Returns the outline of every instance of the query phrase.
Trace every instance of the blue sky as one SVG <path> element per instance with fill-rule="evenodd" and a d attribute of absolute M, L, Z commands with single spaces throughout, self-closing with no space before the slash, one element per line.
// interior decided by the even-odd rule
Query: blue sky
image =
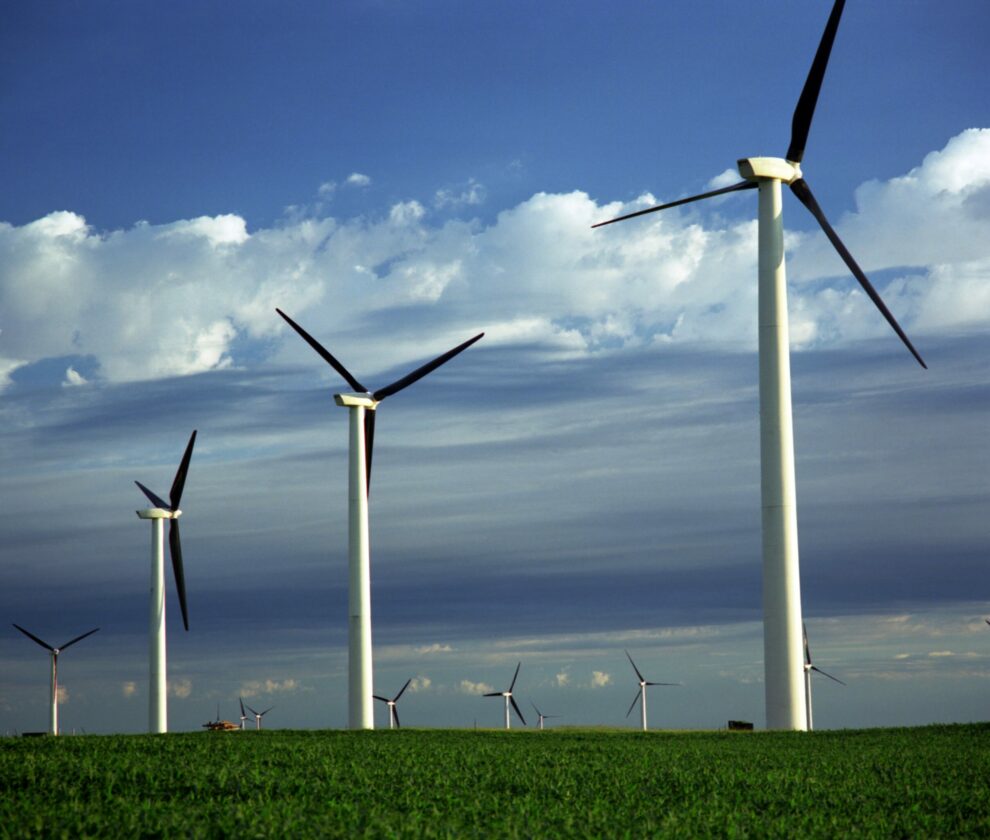
<path fill-rule="evenodd" d="M 146 724 L 147 527 L 132 514 L 143 503 L 133 479 L 166 492 L 191 428 L 200 430 L 182 508 L 191 632 L 182 633 L 170 591 L 171 728 L 191 729 L 220 711 L 233 718 L 238 695 L 275 707 L 270 726 L 342 726 L 346 718 L 346 416 L 331 400 L 342 383 L 274 314 L 283 307 L 366 382 L 379 386 L 483 329 L 487 338 L 380 409 L 371 514 L 376 691 L 390 695 L 415 676 L 400 712 L 406 725 L 499 725 L 501 704 L 476 694 L 503 687 L 520 659 L 519 698 L 572 723 L 620 724 L 636 689 L 625 647 L 650 679 L 683 683 L 649 698 L 652 725 L 709 728 L 734 717 L 763 722 L 756 368 L 755 198 L 748 193 L 592 232 L 593 221 L 717 184 L 738 157 L 785 152 L 792 111 L 830 8 L 827 2 L 752 4 L 745 15 L 718 2 L 661 4 L 518 3 L 156 4 L 21 5 L 0 34 L 0 170 L 0 489 L 0 614 L 56 644 L 98 625 L 103 629 L 62 658 L 64 728 L 140 732 Z M 816 725 L 838 727 L 985 719 L 990 673 L 988 488 L 990 135 L 982 40 L 990 15 L 984 3 L 874 5 L 850 1 L 843 17 L 803 166 L 821 204 L 931 367 L 921 372 L 859 291 L 803 208 L 786 199 L 803 599 L 816 664 L 849 683 L 815 685 Z M 12 629 L 0 635 L 0 732 L 45 728 L 45 654 Z"/>

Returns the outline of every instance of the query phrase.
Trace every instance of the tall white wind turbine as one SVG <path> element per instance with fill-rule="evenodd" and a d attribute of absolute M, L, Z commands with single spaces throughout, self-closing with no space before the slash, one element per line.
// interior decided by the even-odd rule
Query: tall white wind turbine
<path fill-rule="evenodd" d="M 247 715 L 245 710 L 245 706 L 242 698 L 239 698 L 240 710 L 240 728 L 243 732 L 246 728 Z"/>
<path fill-rule="evenodd" d="M 149 733 L 163 733 L 168 731 L 167 712 L 166 604 L 164 580 L 164 537 L 163 520 L 169 519 L 169 548 L 184 627 L 188 632 L 188 615 L 178 518 L 183 514 L 179 506 L 197 433 L 193 430 L 172 484 L 168 504 L 140 482 L 135 483 L 152 504 L 151 508 L 136 511 L 138 517 L 150 521 L 152 526 L 151 547 L 151 580 L 149 610 Z"/>
<path fill-rule="evenodd" d="M 390 699 L 379 695 L 373 695 L 374 699 L 384 702 L 387 706 L 389 711 L 389 729 L 400 728 L 400 724 L 397 709 L 397 702 L 411 683 L 412 679 L 411 677 L 394 698 Z"/>
<path fill-rule="evenodd" d="M 651 682 L 645 679 L 637 667 L 628 651 L 625 652 L 636 674 L 639 684 L 639 688 L 635 697 L 627 712 L 627 719 L 638 701 L 641 705 L 641 725 L 643 731 L 647 731 L 647 686 L 676 686 L 681 684 L 677 683 Z"/>
<path fill-rule="evenodd" d="M 544 728 L 544 721 L 548 719 L 560 717 L 560 715 L 553 715 L 543 714 L 539 709 L 534 702 L 530 702 L 538 716 L 538 729 L 542 731 Z"/>
<path fill-rule="evenodd" d="M 816 105 L 845 0 L 836 0 L 793 115 L 791 140 L 785 159 L 755 157 L 738 160 L 741 183 L 649 208 L 604 222 L 595 227 L 739 190 L 758 189 L 759 338 L 764 646 L 766 722 L 769 729 L 804 730 L 807 725 L 806 697 L 803 689 L 802 632 L 789 353 L 789 339 L 783 233 L 781 183 L 786 183 L 794 195 L 810 211 L 859 284 L 922 367 L 927 366 L 828 221 L 805 180 L 800 166 Z"/>
<path fill-rule="evenodd" d="M 59 732 L 58 721 L 58 687 L 57 666 L 59 654 L 72 645 L 100 630 L 95 628 L 57 647 L 52 646 L 21 626 L 13 623 L 15 628 L 42 647 L 50 652 L 51 668 L 50 714 L 49 734 L 57 736 Z"/>
<path fill-rule="evenodd" d="M 816 672 L 844 686 L 846 685 L 843 681 L 825 672 L 813 664 L 810 651 L 806 626 L 803 626 L 804 661 L 805 691 L 807 714 L 807 731 L 813 731 L 812 697 L 811 688 L 811 671 Z"/>
<path fill-rule="evenodd" d="M 350 410 L 349 435 L 349 476 L 348 489 L 349 511 L 349 592 L 348 723 L 350 729 L 373 729 L 372 656 L 370 587 L 370 554 L 368 507 L 376 412 L 378 405 L 386 398 L 413 384 L 466 349 L 482 337 L 481 333 L 381 389 L 371 392 L 314 338 L 280 309 L 276 309 L 279 315 L 344 379 L 354 392 L 333 395 L 337 405 Z"/>
<path fill-rule="evenodd" d="M 504 714 L 505 730 L 511 729 L 510 710 L 510 705 L 524 726 L 527 725 L 523 716 L 514 698 L 513 693 L 514 688 L 519 672 L 521 665 L 521 661 L 518 665 L 508 691 L 494 692 L 484 694 L 485 697 L 494 697 L 499 696 L 504 698 Z"/>
<path fill-rule="evenodd" d="M 264 715 L 271 711 L 275 707 L 270 707 L 264 711 L 258 712 L 249 706 L 247 708 L 255 717 L 256 729 L 259 730 L 262 728 L 262 719 Z"/>

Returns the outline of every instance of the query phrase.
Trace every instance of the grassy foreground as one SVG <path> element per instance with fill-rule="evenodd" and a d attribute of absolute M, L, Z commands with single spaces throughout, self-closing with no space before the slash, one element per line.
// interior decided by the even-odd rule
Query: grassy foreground
<path fill-rule="evenodd" d="M 390 732 L 276 731 L 135 736 L 94 736 L 0 740 L 0 837 L 173 836 L 216 837 L 347 836 L 509 837 L 670 836 L 836 837 L 846 835 L 917 837 L 990 836 L 990 723 L 903 729 L 800 733 L 655 733 L 560 730 L 543 732 L 403 731 Z"/>

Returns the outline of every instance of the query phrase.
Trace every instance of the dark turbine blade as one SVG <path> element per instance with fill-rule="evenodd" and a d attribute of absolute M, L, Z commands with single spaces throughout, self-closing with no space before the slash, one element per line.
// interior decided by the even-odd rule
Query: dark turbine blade
<path fill-rule="evenodd" d="M 169 541 L 170 551 L 173 569 L 185 631 L 189 630 L 186 595 L 179 528 L 179 523 L 177 519 L 170 519 Z"/>
<path fill-rule="evenodd" d="M 354 391 L 366 394 L 369 390 L 356 380 L 345 367 L 308 333 L 281 310 L 276 308 L 277 312 L 317 353 L 341 375 Z"/>
<path fill-rule="evenodd" d="M 397 702 L 408 687 L 411 684 L 412 678 L 410 678 L 397 695 L 393 698 L 393 702 Z"/>
<path fill-rule="evenodd" d="M 136 480 L 135 483 L 151 503 L 154 507 L 169 511 L 170 507 L 168 503 L 167 503 L 148 488 Z"/>
<path fill-rule="evenodd" d="M 521 722 L 525 725 L 527 725 L 525 720 L 514 698 L 510 695 L 509 699 L 513 709 Z"/>
<path fill-rule="evenodd" d="M 258 713 L 252 708 L 249 706 L 247 706 L 248 711 L 250 711 L 256 717 L 258 717 Z"/>
<path fill-rule="evenodd" d="M 786 156 L 788 160 L 797 163 L 802 160 L 811 124 L 845 1 L 836 0 L 829 18 L 803 89 L 793 115 L 791 141 Z"/>
<path fill-rule="evenodd" d="M 726 193 L 757 188 L 758 184 L 752 181 L 742 181 L 733 185 L 690 197 L 659 205 L 631 213 L 592 225 L 592 228 L 596 228 L 678 206 L 717 196 Z"/>
<path fill-rule="evenodd" d="M 13 626 L 28 637 L 49 651 L 54 653 L 55 649 L 51 646 L 21 626 L 13 622 Z"/>
<path fill-rule="evenodd" d="M 637 667 L 631 657 L 631 656 L 627 650 L 625 652 L 640 682 L 645 682 L 645 679 L 639 671 Z"/>
<path fill-rule="evenodd" d="M 545 717 L 536 706 L 534 702 L 531 701 L 531 704 L 539 717 Z"/>
<path fill-rule="evenodd" d="M 808 640 L 808 636 L 805 624 L 803 622 L 803 639 L 805 662 L 806 666 L 810 666 L 812 664 Z"/>
<path fill-rule="evenodd" d="M 816 666 L 811 666 L 811 670 L 812 670 L 840 684 L 845 686 L 846 684 L 842 681 L 835 677 L 825 672 Z"/>
<path fill-rule="evenodd" d="M 97 632 L 101 628 L 95 628 L 65 643 L 59 647 L 59 651 L 63 651 L 70 646 L 83 639 Z"/>
<path fill-rule="evenodd" d="M 509 691 L 510 693 L 514 690 L 514 686 L 516 682 L 519 672 L 521 666 L 521 662 L 519 662 L 512 681 L 510 685 Z"/>
<path fill-rule="evenodd" d="M 422 378 L 460 353 L 479 340 L 484 336 L 482 332 L 403 377 L 379 390 L 375 391 L 373 395 L 374 399 L 379 401 L 400 391 Z"/>
<path fill-rule="evenodd" d="M 795 195 L 815 217 L 823 230 L 849 269 L 859 282 L 861 286 L 912 354 L 923 368 L 927 369 L 927 366 L 863 272 L 831 226 L 814 197 L 805 179 L 797 179 L 789 185 Z"/>
<path fill-rule="evenodd" d="M 171 511 L 178 510 L 186 478 L 197 433 L 196 430 L 193 430 L 175 477 L 170 492 Z"/>
<path fill-rule="evenodd" d="M 396 724 L 396 728 L 401 728 L 397 707 L 393 705 L 391 708 L 391 712 L 394 716 L 395 722 Z"/>
<path fill-rule="evenodd" d="M 503 696 L 503 692 L 493 692 L 489 693 L 486 693 L 481 696 L 488 697 L 494 697 L 498 696 L 499 697 Z"/>
<path fill-rule="evenodd" d="M 628 718 L 634 708 L 636 704 L 640 699 L 642 692 L 642 687 L 637 693 L 634 698 L 634 699 L 627 712 L 626 718 Z"/>
<path fill-rule="evenodd" d="M 376 415 L 376 410 L 366 409 L 364 414 L 365 434 L 366 481 L 366 494 L 370 494 L 370 485 L 373 451 Z"/>
<path fill-rule="evenodd" d="M 646 685 L 653 686 L 679 686 L 682 684 L 676 683 L 654 682 L 646 682 Z"/>
<path fill-rule="evenodd" d="M 373 695 L 373 698 L 387 704 L 390 702 L 388 698 L 377 695 Z"/>
<path fill-rule="evenodd" d="M 241 717 L 244 718 L 246 717 L 245 707 L 242 698 L 239 698 Z"/>

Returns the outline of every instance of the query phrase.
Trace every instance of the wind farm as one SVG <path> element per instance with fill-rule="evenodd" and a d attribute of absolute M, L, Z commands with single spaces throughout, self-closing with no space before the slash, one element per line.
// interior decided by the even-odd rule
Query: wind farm
<path fill-rule="evenodd" d="M 983 114 L 986 6 L 773 0 L 735 15 L 714 4 L 485 6 L 329 4 L 274 11 L 250 0 L 235 20 L 207 10 L 67 6 L 57 21 L 26 5 L 5 26 L 4 191 L 0 198 L 0 535 L 0 611 L 19 624 L 0 637 L 0 785 L 19 794 L 0 803 L 0 822 L 27 837 L 119 833 L 528 835 L 976 836 L 986 831 L 987 676 L 990 672 L 987 395 L 990 133 Z M 142 593 L 150 525 L 149 602 Z"/>

